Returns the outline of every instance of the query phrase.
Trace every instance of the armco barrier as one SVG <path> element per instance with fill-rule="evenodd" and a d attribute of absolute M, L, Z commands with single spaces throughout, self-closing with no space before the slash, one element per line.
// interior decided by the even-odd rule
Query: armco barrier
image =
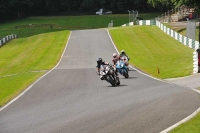
<path fill-rule="evenodd" d="M 0 40 L 0 47 L 1 47 L 7 43 L 9 41 L 18 37 L 17 36 L 16 34 L 11 34 L 13 35 L 9 35 L 1 39 Z"/>
<path fill-rule="evenodd" d="M 137 21 L 137 24 L 140 25 L 156 25 L 156 20 L 141 20 Z M 133 22 L 130 22 L 130 23 L 122 25 L 123 26 L 130 26 L 134 25 Z"/>
<path fill-rule="evenodd" d="M 198 41 L 193 40 L 178 33 L 167 27 L 160 22 L 158 21 L 156 21 L 156 25 L 162 30 L 169 35 L 183 44 L 189 47 L 194 49 L 193 56 L 193 73 L 198 73 L 199 69 L 198 71 L 198 56 L 197 49 L 199 49 L 200 47 L 200 45 Z"/>
<path fill-rule="evenodd" d="M 156 25 L 163 31 L 175 39 L 187 46 L 194 49 L 193 56 L 193 73 L 198 73 L 199 69 L 198 71 L 198 55 L 197 49 L 200 49 L 200 45 L 198 41 L 193 40 L 178 33 L 167 27 L 157 20 L 139 20 L 138 23 L 140 25 Z M 123 26 L 132 26 L 133 24 L 133 22 L 130 22 L 130 23 L 122 25 Z"/>
<path fill-rule="evenodd" d="M 139 25 L 156 25 L 156 21 L 154 20 L 139 20 Z"/>

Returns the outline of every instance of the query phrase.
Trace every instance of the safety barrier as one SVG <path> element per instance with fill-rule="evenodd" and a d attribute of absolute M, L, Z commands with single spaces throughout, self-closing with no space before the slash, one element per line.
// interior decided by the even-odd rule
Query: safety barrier
<path fill-rule="evenodd" d="M 163 24 L 157 20 L 139 20 L 138 23 L 138 25 L 154 25 L 158 26 L 161 30 L 169 35 L 183 44 L 193 49 L 194 49 L 193 56 L 193 73 L 198 73 L 199 69 L 198 71 L 198 55 L 197 49 L 200 49 L 200 45 L 199 42 L 191 39 L 182 35 L 167 27 Z M 130 22 L 130 23 L 122 25 L 123 26 L 130 26 L 134 25 L 133 22 Z"/>
<path fill-rule="evenodd" d="M 16 34 L 12 34 L 10 35 L 9 35 L 1 39 L 0 40 L 0 47 L 1 47 L 7 43 L 9 41 L 18 37 L 17 36 Z"/>
<path fill-rule="evenodd" d="M 183 44 L 189 47 L 194 49 L 193 56 L 193 73 L 198 73 L 198 56 L 197 49 L 199 49 L 200 47 L 200 45 L 198 41 L 193 40 L 178 33 L 167 27 L 160 22 L 158 21 L 156 21 L 156 25 L 163 31 L 169 35 Z"/>
<path fill-rule="evenodd" d="M 156 20 L 139 20 L 135 22 L 137 26 L 138 25 L 156 25 Z M 132 22 L 128 23 L 121 26 L 131 26 L 135 24 Z"/>
<path fill-rule="evenodd" d="M 156 21 L 156 25 L 162 30 L 169 35 L 180 42 L 189 47 L 194 49 L 198 49 L 199 47 L 199 42 L 191 39 L 180 34 L 167 27 L 160 22 L 158 21 Z"/>
<path fill-rule="evenodd" d="M 139 20 L 139 25 L 156 25 L 156 21 L 154 20 Z"/>

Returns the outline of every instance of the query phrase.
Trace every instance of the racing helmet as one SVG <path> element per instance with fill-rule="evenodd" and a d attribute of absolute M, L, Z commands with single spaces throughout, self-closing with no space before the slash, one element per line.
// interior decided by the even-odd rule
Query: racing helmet
<path fill-rule="evenodd" d="M 123 54 L 126 52 L 123 50 L 120 52 Z"/>
<path fill-rule="evenodd" d="M 115 53 L 113 53 L 113 58 L 116 58 L 117 56 L 117 54 Z"/>
<path fill-rule="evenodd" d="M 97 61 L 98 65 L 100 63 L 102 63 L 102 58 L 98 58 Z"/>

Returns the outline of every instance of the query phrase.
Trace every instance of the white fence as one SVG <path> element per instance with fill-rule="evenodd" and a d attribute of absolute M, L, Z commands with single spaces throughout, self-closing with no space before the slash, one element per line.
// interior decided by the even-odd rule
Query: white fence
<path fill-rule="evenodd" d="M 198 41 L 193 40 L 178 33 L 167 27 L 160 22 L 158 21 L 156 21 L 156 25 L 163 31 L 169 35 L 183 44 L 189 47 L 194 49 L 193 56 L 193 73 L 198 73 L 199 69 L 198 71 L 198 56 L 197 49 L 199 49 L 200 47 L 200 45 Z"/>
<path fill-rule="evenodd" d="M 156 21 L 154 20 L 140 20 L 136 22 L 136 25 L 156 25 Z M 134 24 L 135 23 L 132 22 L 128 23 L 121 26 L 133 26 Z"/>
<path fill-rule="evenodd" d="M 200 45 L 199 42 L 191 39 L 182 35 L 167 27 L 157 20 L 156 21 L 154 20 L 139 20 L 138 23 L 138 25 L 154 25 L 158 26 L 161 30 L 169 35 L 183 44 L 189 47 L 194 49 L 193 56 L 193 73 L 198 73 L 199 69 L 198 71 L 198 55 L 197 49 L 200 49 Z M 130 26 L 134 25 L 133 22 L 130 22 L 130 23 L 122 25 L 123 26 Z"/>
<path fill-rule="evenodd" d="M 18 37 L 17 36 L 16 34 L 11 34 L 13 35 L 9 35 L 1 39 L 0 40 L 0 47 L 1 47 L 7 43 L 9 41 Z"/>

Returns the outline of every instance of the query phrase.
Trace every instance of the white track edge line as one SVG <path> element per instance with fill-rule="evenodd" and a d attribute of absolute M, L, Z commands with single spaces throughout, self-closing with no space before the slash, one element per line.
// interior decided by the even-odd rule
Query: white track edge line
<path fill-rule="evenodd" d="M 159 133 L 166 133 L 170 131 L 178 126 L 183 123 L 186 122 L 192 118 L 198 113 L 200 112 L 200 107 L 190 115 L 179 122 L 162 131 Z M 146 74 L 133 67 L 130 65 L 128 66 L 131 67 L 133 69 L 134 69 L 140 73 L 144 75 L 154 79 L 157 80 L 164 82 L 169 83 L 169 82 L 162 80 L 156 78 Z M 112 43 L 118 54 L 119 54 L 119 52 L 114 43 L 112 39 L 108 30 L 109 29 L 106 29 Z M 200 94 L 200 91 L 196 89 L 189 89 L 192 90 Z"/>
<path fill-rule="evenodd" d="M 61 61 L 62 58 L 67 48 L 69 40 L 71 36 L 71 32 L 72 32 L 71 30 L 67 41 L 67 42 L 65 46 L 65 48 L 58 63 L 57 63 L 55 67 L 50 70 L 38 79 L 32 84 L 21 93 L 12 100 L 2 107 L 0 108 L 0 112 L 1 111 L 10 105 L 22 96 L 34 86 L 32 85 L 34 85 L 38 82 L 44 77 L 57 67 Z"/>
<path fill-rule="evenodd" d="M 160 132 L 161 133 L 168 133 L 169 132 L 180 125 L 188 121 L 198 114 L 200 111 L 200 107 L 190 115 L 185 118 L 182 120 L 173 125 L 166 129 Z M 192 90 L 200 94 L 200 91 L 195 89 L 190 89 Z"/>

